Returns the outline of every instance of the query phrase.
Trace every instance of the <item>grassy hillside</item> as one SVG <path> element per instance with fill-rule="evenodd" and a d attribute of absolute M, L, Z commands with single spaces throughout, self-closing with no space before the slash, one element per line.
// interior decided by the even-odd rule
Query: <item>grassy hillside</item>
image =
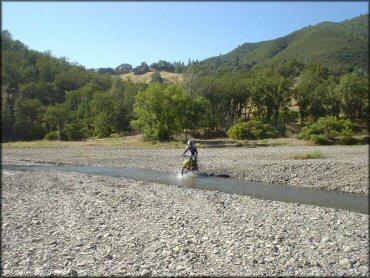
<path fill-rule="evenodd" d="M 328 67 L 334 67 L 340 65 L 346 65 L 368 69 L 368 15 L 364 15 L 338 23 L 328 22 L 323 22 L 314 26 L 310 26 L 294 32 L 284 37 L 273 40 L 256 43 L 246 43 L 232 51 L 222 56 L 207 59 L 203 62 L 210 64 L 216 64 L 235 61 L 238 59 L 240 64 L 257 64 L 266 62 L 277 59 L 296 59 L 301 62 L 308 63 L 306 62 L 320 63 Z"/>
<path fill-rule="evenodd" d="M 144 74 L 140 75 L 136 75 L 132 72 L 120 75 L 120 79 L 126 80 L 131 79 L 134 83 L 139 82 L 148 83 L 151 81 L 151 77 L 153 73 L 154 72 L 148 72 Z M 163 78 L 164 82 L 177 83 L 181 82 L 182 80 L 182 74 L 162 71 L 160 71 L 161 77 Z"/>

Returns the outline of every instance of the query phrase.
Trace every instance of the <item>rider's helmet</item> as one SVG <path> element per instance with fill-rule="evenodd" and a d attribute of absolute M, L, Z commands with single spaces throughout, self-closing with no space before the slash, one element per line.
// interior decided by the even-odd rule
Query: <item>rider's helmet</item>
<path fill-rule="evenodd" d="M 193 146 L 194 144 L 195 143 L 191 140 L 188 140 L 187 145 L 189 146 Z"/>

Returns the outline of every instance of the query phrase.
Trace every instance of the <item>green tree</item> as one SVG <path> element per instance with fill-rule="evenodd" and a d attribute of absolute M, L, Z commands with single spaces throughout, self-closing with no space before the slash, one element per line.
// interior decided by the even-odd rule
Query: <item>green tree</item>
<path fill-rule="evenodd" d="M 11 140 L 13 136 L 13 126 L 15 121 L 11 105 L 8 99 L 4 99 L 2 106 L 1 115 L 1 123 L 2 137 L 2 141 L 4 141 Z"/>
<path fill-rule="evenodd" d="M 53 82 L 55 78 L 55 76 L 57 72 L 57 64 L 55 60 L 51 57 L 51 55 L 46 54 L 45 56 L 41 56 L 36 62 L 36 67 L 39 74 L 40 81 L 47 82 Z"/>
<path fill-rule="evenodd" d="M 181 94 L 181 89 L 174 85 L 165 86 L 157 83 L 151 85 L 148 89 L 143 92 L 138 93 L 135 99 L 134 109 L 138 117 L 136 122 L 137 126 L 142 128 L 146 139 L 157 140 L 168 140 L 173 134 L 181 131 L 181 127 L 178 123 L 177 117 L 179 117 L 177 110 L 178 110 L 177 100 Z"/>
<path fill-rule="evenodd" d="M 116 78 L 113 83 L 112 87 L 109 93 L 112 95 L 113 105 L 114 117 L 113 115 L 114 123 L 114 130 L 118 132 L 130 131 L 130 121 L 132 117 L 132 108 L 130 105 L 130 98 L 129 91 L 129 87 L 126 82 L 121 79 Z"/>
<path fill-rule="evenodd" d="M 151 76 L 151 82 L 153 83 L 157 82 L 159 83 L 163 83 L 163 78 L 162 78 L 160 73 L 159 71 L 155 71 Z"/>
<path fill-rule="evenodd" d="M 44 116 L 44 121 L 46 125 L 48 131 L 57 131 L 58 136 L 58 140 L 62 139 L 61 135 L 67 122 L 69 121 L 71 117 L 70 116 L 71 112 L 65 104 L 56 104 L 58 105 L 48 107 Z"/>
<path fill-rule="evenodd" d="M 44 105 L 47 105 L 62 102 L 63 100 L 62 94 L 59 94 L 51 84 L 44 82 L 32 82 L 34 81 L 23 84 L 20 84 L 20 94 L 23 98 L 27 98 L 31 99 L 36 98 L 40 100 Z"/>
<path fill-rule="evenodd" d="M 132 65 L 128 64 L 122 64 L 120 65 L 114 69 L 114 73 L 117 75 L 128 73 L 132 70 Z"/>
<path fill-rule="evenodd" d="M 90 79 L 88 75 L 86 70 L 82 67 L 75 67 L 65 71 L 61 72 L 56 75 L 53 84 L 56 90 L 63 96 L 67 92 L 75 90 L 85 85 L 89 80 Z"/>
<path fill-rule="evenodd" d="M 96 136 L 100 138 L 107 137 L 111 134 L 112 130 L 112 123 L 110 118 L 106 113 L 102 112 L 96 116 L 94 120 L 94 132 Z"/>
<path fill-rule="evenodd" d="M 185 130 L 185 140 L 188 141 L 188 130 L 197 128 L 203 126 L 207 109 L 209 108 L 209 102 L 204 98 L 199 96 L 195 98 L 192 97 L 183 93 L 181 89 L 172 95 L 173 106 L 176 107 L 177 114 L 176 117 L 177 125 L 182 129 L 180 130 Z"/>
<path fill-rule="evenodd" d="M 322 66 L 318 65 L 309 65 L 304 68 L 300 78 L 300 80 L 293 92 L 293 95 L 299 107 L 299 112 L 301 124 L 305 124 L 309 117 L 316 121 L 320 118 L 328 114 L 329 107 L 330 105 L 330 101 L 334 100 L 333 95 L 329 93 L 329 86 L 330 82 L 328 69 Z"/>
<path fill-rule="evenodd" d="M 369 100 L 368 97 L 369 92 L 368 85 L 368 79 L 361 77 L 354 73 L 349 73 L 342 76 L 336 90 L 339 95 L 341 99 L 341 107 L 344 114 L 346 118 L 353 119 L 368 119 Z"/>
<path fill-rule="evenodd" d="M 174 72 L 175 70 L 175 66 L 169 62 L 161 60 L 157 63 L 154 63 L 150 65 L 151 68 L 158 71 L 162 70 L 165 71 L 170 72 Z"/>
<path fill-rule="evenodd" d="M 24 140 L 28 140 L 41 139 L 45 135 L 45 131 L 42 125 L 43 116 L 45 112 L 45 108 L 39 100 L 35 99 L 26 99 L 18 98 L 15 103 L 14 110 L 14 116 L 15 120 L 14 129 L 15 137 Z"/>
<path fill-rule="evenodd" d="M 149 67 L 146 62 L 142 62 L 141 65 L 134 68 L 133 68 L 132 72 L 133 71 L 135 75 L 138 75 L 145 74 L 145 73 L 150 71 Z"/>
<path fill-rule="evenodd" d="M 276 128 L 283 130 L 285 129 L 285 122 L 280 120 L 285 118 L 280 116 L 282 113 L 287 114 L 291 98 L 291 92 L 290 88 L 292 85 L 292 79 L 282 75 L 275 69 L 272 67 L 266 68 L 256 73 L 251 83 L 252 87 L 252 94 L 251 98 L 253 103 L 257 110 L 257 115 L 263 122 L 271 124 Z"/>

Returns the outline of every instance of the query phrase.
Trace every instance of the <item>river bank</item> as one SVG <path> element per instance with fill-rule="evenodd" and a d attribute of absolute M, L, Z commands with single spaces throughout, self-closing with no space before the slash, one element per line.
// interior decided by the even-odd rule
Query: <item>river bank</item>
<path fill-rule="evenodd" d="M 2 177 L 2 274 L 6 276 L 38 275 L 119 276 L 289 276 L 369 276 L 368 215 L 345 211 L 299 204 L 260 200 L 248 197 L 137 181 L 131 179 L 72 173 L 50 172 L 20 172 L 4 171 Z"/>

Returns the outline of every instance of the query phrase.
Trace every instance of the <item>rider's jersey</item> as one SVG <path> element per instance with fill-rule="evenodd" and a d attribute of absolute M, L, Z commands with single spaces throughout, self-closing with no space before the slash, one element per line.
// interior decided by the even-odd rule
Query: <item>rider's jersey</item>
<path fill-rule="evenodd" d="M 194 145 L 192 146 L 188 146 L 186 149 L 184 153 L 185 153 L 189 150 L 191 152 L 191 156 L 192 156 L 196 157 L 198 153 L 197 150 L 196 146 Z"/>

